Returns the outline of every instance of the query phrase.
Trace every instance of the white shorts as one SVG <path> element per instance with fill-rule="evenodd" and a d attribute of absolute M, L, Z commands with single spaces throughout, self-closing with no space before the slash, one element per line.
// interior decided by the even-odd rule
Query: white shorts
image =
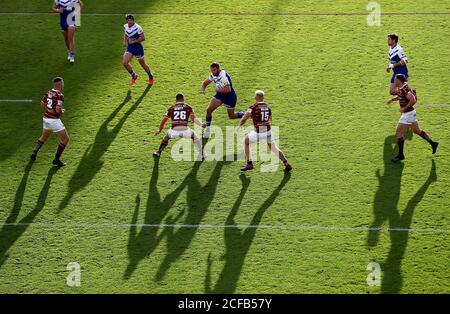
<path fill-rule="evenodd" d="M 266 140 L 268 144 L 270 144 L 274 142 L 274 138 L 273 138 L 271 130 L 270 130 L 266 132 L 257 133 L 257 132 L 253 130 L 248 135 L 250 145 L 251 144 L 261 140 Z"/>
<path fill-rule="evenodd" d="M 169 138 L 173 139 L 174 138 L 191 138 L 193 133 L 193 131 L 189 128 L 188 128 L 185 130 L 179 130 L 181 131 L 173 130 L 171 127 L 168 132 L 168 134 Z"/>
<path fill-rule="evenodd" d="M 43 129 L 48 130 L 52 130 L 54 133 L 59 132 L 66 129 L 64 125 L 60 119 L 48 118 L 43 117 Z"/>
<path fill-rule="evenodd" d="M 412 110 L 414 111 L 405 112 L 407 113 L 402 113 L 401 118 L 400 116 L 399 123 L 401 124 L 410 125 L 413 123 L 417 122 L 416 110 Z"/>

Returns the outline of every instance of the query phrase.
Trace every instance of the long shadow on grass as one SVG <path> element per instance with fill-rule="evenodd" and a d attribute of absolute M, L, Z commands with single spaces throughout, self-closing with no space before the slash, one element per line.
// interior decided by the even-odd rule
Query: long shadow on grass
<path fill-rule="evenodd" d="M 174 261 L 180 257 L 183 252 L 187 249 L 198 228 L 180 228 L 175 233 L 173 227 L 168 227 L 160 232 L 160 226 L 169 211 L 179 196 L 183 189 L 187 187 L 188 211 L 184 224 L 194 225 L 199 224 L 206 212 L 214 196 L 221 170 L 225 162 L 218 162 L 208 182 L 205 186 L 201 186 L 197 178 L 197 174 L 202 162 L 199 161 L 195 162 L 192 169 L 179 186 L 162 200 L 157 188 L 157 184 L 159 173 L 159 159 L 155 159 L 149 190 L 145 216 L 143 224 L 147 226 L 142 227 L 138 234 L 136 226 L 140 204 L 140 196 L 138 195 L 136 201 L 136 206 L 131 225 L 128 244 L 129 264 L 124 274 L 125 279 L 130 278 L 140 261 L 149 256 L 156 248 L 163 238 L 167 237 L 168 247 L 167 254 L 156 276 L 156 280 L 161 280 Z M 169 217 L 166 219 L 165 224 L 175 224 L 185 212 L 181 211 L 175 218 Z"/>
<path fill-rule="evenodd" d="M 116 138 L 121 129 L 128 118 L 139 106 L 151 88 L 151 85 L 148 85 L 144 92 L 128 110 L 124 114 L 116 125 L 110 130 L 108 130 L 108 126 L 118 114 L 121 110 L 131 99 L 131 91 L 128 91 L 126 97 L 101 125 L 96 135 L 94 144 L 90 145 L 85 152 L 75 172 L 69 182 L 69 191 L 59 206 L 59 212 L 66 208 L 75 194 L 87 186 L 101 169 L 103 165 L 102 157 Z"/>
<path fill-rule="evenodd" d="M 182 224 L 190 226 L 186 228 L 182 227 L 177 229 L 173 228 L 168 228 L 163 231 L 167 239 L 167 252 L 155 276 L 155 281 L 161 281 L 173 263 L 177 261 L 181 256 L 189 247 L 198 229 L 198 226 L 207 212 L 210 205 L 215 195 L 221 171 L 225 162 L 218 161 L 207 183 L 203 187 L 197 179 L 197 172 L 200 162 L 197 162 L 192 172 L 188 175 L 187 186 L 187 209 L 188 211 Z M 178 218 L 172 219 L 169 217 L 166 224 L 175 224 Z"/>
<path fill-rule="evenodd" d="M 256 226 L 259 225 L 266 210 L 274 203 L 280 192 L 290 179 L 290 173 L 286 173 L 277 188 L 273 191 L 262 205 L 258 209 L 254 215 L 250 224 L 253 227 L 247 227 L 243 232 L 237 227 L 225 227 L 224 234 L 226 250 L 224 257 L 225 261 L 222 271 L 214 288 L 211 288 L 211 270 L 212 262 L 211 255 L 208 256 L 205 280 L 205 293 L 214 293 L 229 294 L 235 292 L 246 256 L 250 248 L 255 236 L 257 230 Z M 226 221 L 226 225 L 236 225 L 234 219 L 241 204 L 243 198 L 251 181 L 244 176 L 241 176 L 242 186 L 241 192 L 232 209 Z"/>
<path fill-rule="evenodd" d="M 37 216 L 45 206 L 46 201 L 53 176 L 57 172 L 59 168 L 55 167 L 50 168 L 45 182 L 40 193 L 34 209 L 18 222 L 17 219 L 21 209 L 24 195 L 30 171 L 32 166 L 32 161 L 26 167 L 20 184 L 16 192 L 14 206 L 6 220 L 5 223 L 0 231 L 0 267 L 2 266 L 8 257 L 7 252 L 27 229 L 30 223 L 32 223 Z"/>
<path fill-rule="evenodd" d="M 404 167 L 403 163 L 397 164 L 391 163 L 391 158 L 395 155 L 396 141 L 396 136 L 389 136 L 385 139 L 384 150 L 384 173 L 381 177 L 379 169 L 376 174 L 379 181 L 379 188 L 375 195 L 374 204 L 374 221 L 370 228 L 380 228 L 383 223 L 387 220 L 390 229 L 403 228 L 410 228 L 414 210 L 420 202 L 431 183 L 437 181 L 435 161 L 432 161 L 429 177 L 415 195 L 409 201 L 404 211 L 400 214 L 398 206 L 401 184 L 401 178 Z M 381 290 L 382 293 L 400 293 L 403 281 L 401 273 L 401 265 L 408 242 L 409 232 L 404 232 L 391 230 L 390 235 L 391 245 L 388 257 L 382 266 L 383 276 Z M 370 230 L 368 236 L 367 242 L 368 246 L 373 247 L 378 244 L 380 230 Z M 412 135 L 409 131 L 406 139 L 411 139 Z"/>

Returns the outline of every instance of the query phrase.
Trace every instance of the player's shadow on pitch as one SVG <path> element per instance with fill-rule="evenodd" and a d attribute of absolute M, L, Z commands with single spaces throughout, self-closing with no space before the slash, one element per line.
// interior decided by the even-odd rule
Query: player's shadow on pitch
<path fill-rule="evenodd" d="M 430 185 L 437 180 L 435 160 L 432 160 L 429 176 L 422 186 L 410 200 L 401 214 L 398 209 L 398 203 L 400 194 L 401 180 L 404 164 L 392 164 L 391 159 L 394 155 L 396 140 L 395 136 L 390 136 L 385 139 L 384 154 L 384 161 L 385 165 L 383 177 L 379 174 L 379 169 L 376 174 L 379 180 L 379 188 L 375 195 L 374 204 L 374 221 L 370 228 L 379 228 L 386 220 L 390 229 L 409 229 L 412 221 L 414 210 L 420 202 Z M 409 236 L 409 232 L 390 230 L 390 236 L 391 244 L 389 254 L 386 260 L 382 265 L 383 272 L 381 290 L 382 293 L 399 293 L 402 287 L 403 281 L 401 273 L 401 265 L 406 249 Z M 377 245 L 380 231 L 371 229 L 369 232 L 367 242 L 368 246 L 373 247 Z M 408 134 L 406 138 L 411 139 L 412 134 Z"/>
<path fill-rule="evenodd" d="M 188 205 L 187 212 L 184 224 L 194 225 L 199 224 L 206 212 L 214 196 L 220 175 L 224 162 L 218 162 L 209 181 L 205 186 L 201 186 L 197 178 L 197 174 L 202 162 L 199 161 L 195 162 L 192 169 L 179 186 L 162 200 L 157 188 L 157 184 L 159 173 L 159 159 L 156 157 L 151 178 L 145 215 L 143 225 L 139 233 L 137 233 L 137 222 L 140 203 L 140 196 L 138 195 L 136 201 L 136 207 L 131 223 L 128 246 L 129 264 L 124 274 L 125 279 L 130 278 L 140 261 L 151 255 L 163 238 L 167 237 L 167 254 L 162 263 L 156 275 L 156 280 L 161 280 L 173 262 L 181 256 L 185 249 L 187 249 L 195 234 L 197 228 L 181 228 L 176 231 L 171 227 L 166 227 L 161 231 L 160 226 L 169 211 L 183 190 L 187 187 L 187 201 Z M 185 214 L 184 210 L 175 217 L 167 217 L 165 224 L 174 224 Z"/>
<path fill-rule="evenodd" d="M 202 186 L 197 177 L 198 167 L 201 163 L 197 162 L 192 172 L 188 175 L 187 186 L 187 211 L 184 220 L 181 224 L 189 227 L 173 228 L 166 228 L 163 233 L 167 241 L 167 252 L 155 276 L 155 281 L 161 281 L 174 262 L 176 262 L 189 247 L 203 219 L 206 214 L 213 199 L 216 193 L 217 187 L 220 177 L 221 170 L 226 162 L 222 161 L 218 161 L 207 183 Z M 166 220 L 166 224 L 175 224 L 180 217 L 173 218 L 169 216 Z"/>
<path fill-rule="evenodd" d="M 151 88 L 151 85 L 148 85 L 144 92 L 128 110 L 123 115 L 115 126 L 110 130 L 108 130 L 108 126 L 123 108 L 131 99 L 131 91 L 129 90 L 125 98 L 102 124 L 97 132 L 94 143 L 89 146 L 86 150 L 75 172 L 69 182 L 69 191 L 59 206 L 58 212 L 60 212 L 67 207 L 70 201 L 75 194 L 87 186 L 101 169 L 104 163 L 101 159 L 115 139 L 128 118 L 139 106 Z"/>
<path fill-rule="evenodd" d="M 257 231 L 257 227 L 260 223 L 266 211 L 274 202 L 281 191 L 290 179 L 291 173 L 286 173 L 278 186 L 268 197 L 255 213 L 248 227 L 242 231 L 237 227 L 229 227 L 231 225 L 236 225 L 235 217 L 250 183 L 250 180 L 243 175 L 241 176 L 242 186 L 241 192 L 234 205 L 226 221 L 227 227 L 224 228 L 225 249 L 225 253 L 223 257 L 225 260 L 223 268 L 213 289 L 211 286 L 211 276 L 212 260 L 211 255 L 208 256 L 205 280 L 205 293 L 209 293 L 230 294 L 235 292 L 246 256 L 252 244 Z"/>
<path fill-rule="evenodd" d="M 37 215 L 41 212 L 45 205 L 52 179 L 59 168 L 55 167 L 50 168 L 45 182 L 41 190 L 35 208 L 19 221 L 17 219 L 20 213 L 27 184 L 30 171 L 33 163 L 29 162 L 25 168 L 24 174 L 15 195 L 14 205 L 10 213 L 0 231 L 0 267 L 2 266 L 8 257 L 7 252 L 27 229 L 29 225 L 33 222 Z"/>

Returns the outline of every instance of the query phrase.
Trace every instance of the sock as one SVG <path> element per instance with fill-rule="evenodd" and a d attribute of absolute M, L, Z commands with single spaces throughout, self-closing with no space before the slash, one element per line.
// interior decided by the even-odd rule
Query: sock
<path fill-rule="evenodd" d="M 209 116 L 207 116 L 206 119 L 206 126 L 209 127 L 210 127 L 212 120 L 212 116 L 207 117 Z"/>
<path fill-rule="evenodd" d="M 152 79 L 153 77 L 153 75 L 150 69 L 147 71 L 147 73 L 149 77 L 149 79 Z"/>
<path fill-rule="evenodd" d="M 163 140 L 162 141 L 158 150 L 160 152 L 162 152 L 168 144 L 168 142 Z"/>
<path fill-rule="evenodd" d="M 248 160 L 247 163 L 248 165 L 252 165 L 253 167 L 253 163 L 252 160 Z"/>
<path fill-rule="evenodd" d="M 236 114 L 237 118 L 241 119 L 244 115 L 244 112 L 236 112 Z"/>
<path fill-rule="evenodd" d="M 425 131 L 421 131 L 421 133 L 419 135 L 425 140 L 429 143 L 432 144 L 433 142 L 431 138 L 429 137 Z"/>
<path fill-rule="evenodd" d="M 199 139 L 195 139 L 194 141 L 193 139 L 195 147 L 201 156 L 203 156 L 202 143 L 203 142 Z"/>
<path fill-rule="evenodd" d="M 404 143 L 404 139 L 403 137 L 401 138 L 397 138 L 397 142 L 399 149 L 399 155 L 403 155 Z"/>
<path fill-rule="evenodd" d="M 43 142 L 39 140 L 38 139 L 33 150 L 33 153 L 36 154 L 37 154 L 40 149 L 44 143 L 45 142 Z"/>
<path fill-rule="evenodd" d="M 129 72 L 132 78 L 134 78 L 136 75 L 134 71 L 132 70 L 129 71 Z"/>
<path fill-rule="evenodd" d="M 67 145 L 65 145 L 61 143 L 60 142 L 57 148 L 57 151 L 55 156 L 55 160 L 59 160 L 61 155 L 63 152 L 66 146 Z"/>
<path fill-rule="evenodd" d="M 75 56 L 75 52 L 70 51 L 69 53 L 70 57 L 74 57 Z"/>

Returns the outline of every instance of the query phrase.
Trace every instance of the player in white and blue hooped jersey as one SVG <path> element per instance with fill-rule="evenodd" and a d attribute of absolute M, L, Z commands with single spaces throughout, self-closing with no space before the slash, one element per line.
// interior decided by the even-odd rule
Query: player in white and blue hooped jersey
<path fill-rule="evenodd" d="M 75 54 L 75 50 L 74 37 L 76 25 L 76 14 L 80 14 L 83 7 L 83 4 L 81 0 L 55 0 L 52 9 L 53 12 L 60 14 L 60 25 L 67 49 L 68 49 L 68 60 L 72 63 L 74 63 Z"/>
<path fill-rule="evenodd" d="M 213 111 L 221 105 L 225 104 L 230 119 L 241 119 L 245 112 L 236 112 L 235 109 L 237 101 L 237 96 L 234 90 L 231 78 L 228 73 L 220 68 L 220 64 L 216 63 L 212 63 L 210 67 L 211 73 L 207 79 L 203 81 L 201 88 L 201 93 L 205 95 L 205 90 L 208 85 L 213 82 L 215 83 L 216 87 L 215 89 L 216 93 L 211 100 L 206 112 L 206 123 L 204 123 L 205 130 L 203 134 L 205 138 L 209 137 L 210 131 L 210 127 L 212 120 L 212 115 Z"/>
<path fill-rule="evenodd" d="M 127 48 L 123 56 L 123 65 L 131 75 L 131 85 L 134 85 L 136 80 L 137 80 L 138 76 L 133 70 L 129 63 L 133 57 L 136 57 L 142 67 L 147 73 L 149 78 L 148 83 L 149 85 L 153 85 L 154 81 L 153 75 L 149 67 L 145 62 L 144 55 L 144 49 L 141 43 L 145 40 L 145 36 L 142 27 L 135 22 L 135 17 L 131 14 L 126 15 L 127 24 L 124 25 L 124 46 Z"/>
<path fill-rule="evenodd" d="M 393 69 L 393 73 L 390 84 L 390 95 L 396 95 L 397 93 L 394 83 L 397 74 L 402 74 L 406 77 L 407 81 L 409 77 L 408 70 L 407 66 L 408 60 L 402 48 L 398 43 L 398 34 L 388 34 L 388 45 L 391 47 L 388 55 L 390 63 L 386 70 L 387 74 Z"/>

